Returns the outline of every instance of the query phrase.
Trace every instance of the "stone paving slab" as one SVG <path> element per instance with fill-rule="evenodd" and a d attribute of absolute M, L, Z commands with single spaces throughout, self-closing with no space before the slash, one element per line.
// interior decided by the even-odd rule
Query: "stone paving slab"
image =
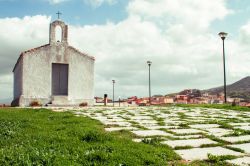
<path fill-rule="evenodd" d="M 203 135 L 199 135 L 195 134 L 196 135 L 191 134 L 193 135 L 189 135 L 177 136 L 173 136 L 173 138 L 180 139 L 190 139 L 199 138 L 203 138 Z"/>
<path fill-rule="evenodd" d="M 172 129 L 180 127 L 178 126 L 148 126 L 150 127 L 145 127 L 152 130 L 159 129 Z"/>
<path fill-rule="evenodd" d="M 250 126 L 239 126 L 241 127 L 237 127 L 237 128 L 250 131 Z"/>
<path fill-rule="evenodd" d="M 218 143 L 207 138 L 202 138 L 204 139 L 197 139 L 181 140 L 177 140 L 165 141 L 161 143 L 166 144 L 174 148 L 177 147 L 182 147 L 186 146 L 199 147 L 202 145 L 207 144 L 214 144 Z"/>
<path fill-rule="evenodd" d="M 249 166 L 250 164 L 250 157 L 241 157 L 243 158 L 238 158 L 231 160 L 226 160 L 227 162 L 235 165 L 245 166 Z"/>
<path fill-rule="evenodd" d="M 135 135 L 143 137 L 152 136 L 173 136 L 173 135 L 160 130 L 139 130 L 135 131 L 132 131 L 132 133 L 137 134 Z"/>
<path fill-rule="evenodd" d="M 204 129 L 213 128 L 217 128 L 220 126 L 217 124 L 197 124 L 193 125 L 188 125 L 192 128 Z"/>
<path fill-rule="evenodd" d="M 138 128 L 132 127 L 112 127 L 108 128 L 105 128 L 105 131 L 109 131 L 110 132 L 114 131 L 127 130 L 138 130 Z"/>
<path fill-rule="evenodd" d="M 208 154 L 216 155 L 217 156 L 226 155 L 230 155 L 239 156 L 243 155 L 242 153 L 233 151 L 222 147 L 209 147 L 207 148 L 197 148 L 181 150 L 176 150 L 177 154 L 178 154 L 184 159 L 188 161 L 199 160 L 203 160 L 208 159 Z"/>
<path fill-rule="evenodd" d="M 157 124 L 158 122 L 154 120 L 134 120 L 134 121 L 139 123 L 142 124 Z"/>
<path fill-rule="evenodd" d="M 203 133 L 204 131 L 196 129 L 171 129 L 169 130 L 177 134 L 192 134 Z"/>
<path fill-rule="evenodd" d="M 208 133 L 214 135 L 215 136 L 219 136 L 219 137 L 224 135 L 232 133 L 232 130 L 221 128 L 208 128 L 204 130 L 208 131 Z"/>
<path fill-rule="evenodd" d="M 131 119 L 136 120 L 152 120 L 153 118 L 149 116 L 134 116 L 132 117 L 131 118 Z"/>
<path fill-rule="evenodd" d="M 250 143 L 244 143 L 246 144 L 241 144 L 231 145 L 231 147 L 233 147 L 238 148 L 243 150 L 247 153 L 250 154 Z"/>
<path fill-rule="evenodd" d="M 235 126 L 249 126 L 250 124 L 250 123 L 245 123 L 247 122 L 243 123 L 229 123 L 230 125 Z"/>
<path fill-rule="evenodd" d="M 108 125 L 112 125 L 125 126 L 131 126 L 131 123 L 127 122 L 118 122 L 106 121 L 102 121 L 103 124 Z"/>
<path fill-rule="evenodd" d="M 250 141 L 250 135 L 242 135 L 244 136 L 240 136 L 228 137 L 221 137 L 219 138 L 225 141 L 233 143 L 241 141 Z"/>

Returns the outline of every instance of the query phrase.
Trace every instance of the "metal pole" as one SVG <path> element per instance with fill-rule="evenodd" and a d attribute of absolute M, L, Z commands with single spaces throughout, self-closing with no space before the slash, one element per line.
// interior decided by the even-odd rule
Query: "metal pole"
<path fill-rule="evenodd" d="M 151 105 L 151 69 L 150 71 L 151 64 L 149 64 L 149 105 Z"/>
<path fill-rule="evenodd" d="M 225 51 L 224 40 L 226 39 L 222 39 L 223 43 L 223 61 L 224 75 L 224 102 L 227 103 L 227 97 L 226 82 L 226 74 L 225 59 Z"/>
<path fill-rule="evenodd" d="M 113 79 L 113 108 L 114 106 L 114 83 L 115 83 Z"/>

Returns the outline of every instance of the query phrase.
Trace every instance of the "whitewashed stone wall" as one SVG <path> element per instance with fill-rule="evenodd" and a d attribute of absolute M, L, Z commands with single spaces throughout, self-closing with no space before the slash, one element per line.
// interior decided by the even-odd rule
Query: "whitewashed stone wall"
<path fill-rule="evenodd" d="M 21 57 L 20 60 L 18 64 L 16 66 L 14 74 L 14 81 L 15 79 L 14 86 L 14 99 L 20 98 L 18 97 L 21 96 L 22 92 L 22 68 L 23 70 L 22 66 L 23 60 Z"/>
<path fill-rule="evenodd" d="M 56 21 L 51 24 L 50 29 L 50 44 L 46 45 L 27 51 L 22 54 L 22 64 L 20 59 L 14 69 L 14 96 L 13 105 L 26 106 L 30 105 L 31 102 L 37 100 L 44 105 L 49 103 L 53 103 L 52 88 L 52 63 L 69 64 L 68 85 L 68 92 L 67 101 L 63 100 L 62 104 L 66 105 L 73 104 L 77 105 L 83 102 L 88 102 L 89 105 L 93 105 L 94 101 L 94 58 L 82 53 L 74 48 L 68 45 L 67 40 L 67 27 L 62 21 Z M 60 42 L 55 41 L 55 26 L 62 26 L 62 41 Z"/>

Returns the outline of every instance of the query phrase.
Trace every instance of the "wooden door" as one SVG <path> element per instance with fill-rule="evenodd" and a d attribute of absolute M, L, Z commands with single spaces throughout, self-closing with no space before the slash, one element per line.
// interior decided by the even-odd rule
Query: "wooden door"
<path fill-rule="evenodd" d="M 52 95 L 68 95 L 68 64 L 61 64 L 53 63 L 52 66 Z"/>

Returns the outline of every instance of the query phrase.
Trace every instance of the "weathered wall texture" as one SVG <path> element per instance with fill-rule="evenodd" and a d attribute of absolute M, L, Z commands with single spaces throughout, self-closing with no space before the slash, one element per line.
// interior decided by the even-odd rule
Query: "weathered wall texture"
<path fill-rule="evenodd" d="M 67 44 L 67 27 L 62 21 L 56 21 L 51 24 L 50 44 L 42 46 L 38 48 L 27 51 L 23 53 L 23 62 L 18 61 L 16 66 L 14 70 L 14 78 L 15 76 L 14 85 L 15 99 L 19 98 L 19 106 L 27 106 L 33 101 L 37 100 L 44 104 L 53 103 L 66 105 L 73 104 L 79 104 L 83 102 L 88 102 L 89 105 L 92 105 L 94 101 L 94 58 L 80 52 Z M 53 101 L 56 100 L 60 100 L 60 97 L 56 97 L 52 96 L 52 63 L 60 63 L 69 65 L 68 82 L 68 96 L 64 96 L 61 101 Z M 62 41 L 60 42 L 55 41 L 55 32 L 54 30 L 56 26 L 62 26 Z M 23 90 L 24 91 L 20 92 L 20 85 L 23 85 Z"/>
<path fill-rule="evenodd" d="M 23 67 L 22 65 L 23 61 L 22 57 L 21 57 L 18 64 L 17 63 L 16 69 L 14 73 L 14 81 L 15 79 L 14 84 L 14 100 L 18 98 L 22 93 L 22 73 Z"/>

